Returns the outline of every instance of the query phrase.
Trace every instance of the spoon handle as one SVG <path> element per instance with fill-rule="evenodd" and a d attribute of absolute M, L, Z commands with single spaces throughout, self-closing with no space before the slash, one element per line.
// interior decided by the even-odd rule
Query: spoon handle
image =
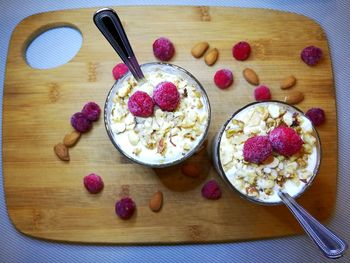
<path fill-rule="evenodd" d="M 104 8 L 97 11 L 96 12 L 93 17 L 94 22 L 97 27 L 105 37 L 118 54 L 123 61 L 128 67 L 131 72 L 137 81 L 140 81 L 144 79 L 144 77 L 126 34 L 121 22 L 115 10 L 108 8 Z"/>
<path fill-rule="evenodd" d="M 289 209 L 309 236 L 316 244 L 324 254 L 326 257 L 334 259 L 341 257 L 345 251 L 348 247 L 347 243 L 326 227 L 319 222 L 302 207 L 287 193 L 283 192 L 279 192 L 279 196 L 284 203 Z"/>

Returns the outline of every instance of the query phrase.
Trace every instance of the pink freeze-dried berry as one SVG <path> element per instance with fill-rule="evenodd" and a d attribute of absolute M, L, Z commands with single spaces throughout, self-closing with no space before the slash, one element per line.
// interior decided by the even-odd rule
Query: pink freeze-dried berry
<path fill-rule="evenodd" d="M 82 110 L 82 112 L 86 117 L 89 121 L 96 121 L 98 120 L 100 116 L 101 110 L 99 106 L 99 105 L 94 102 L 89 102 L 85 104 Z"/>
<path fill-rule="evenodd" d="M 312 66 L 316 65 L 321 59 L 323 54 L 322 50 L 319 48 L 315 46 L 309 46 L 305 48 L 304 48 L 301 53 L 301 58 L 307 65 Z"/>
<path fill-rule="evenodd" d="M 278 153 L 285 156 L 290 156 L 300 151 L 304 142 L 303 141 L 296 131 L 292 128 L 284 126 L 280 126 L 272 130 L 269 134 L 269 140 L 272 146 L 273 150 L 274 150 Z"/>
<path fill-rule="evenodd" d="M 117 80 L 123 76 L 127 73 L 129 69 L 128 68 L 124 63 L 120 63 L 118 64 L 113 68 L 112 72 L 115 79 L 116 80 Z"/>
<path fill-rule="evenodd" d="M 157 105 L 164 111 L 174 111 L 177 107 L 180 101 L 180 95 L 178 90 L 176 86 L 171 82 L 160 82 L 156 87 L 153 94 L 153 99 L 156 104 Z"/>
<path fill-rule="evenodd" d="M 154 103 L 152 99 L 146 92 L 140 91 L 136 91 L 129 99 L 128 103 L 128 107 L 130 111 L 134 116 L 143 117 L 148 117 L 152 115 L 154 110 Z"/>
<path fill-rule="evenodd" d="M 102 179 L 100 176 L 93 173 L 84 177 L 84 185 L 87 190 L 92 194 L 96 194 L 103 190 L 104 184 Z"/>
<path fill-rule="evenodd" d="M 325 113 L 323 109 L 319 108 L 312 108 L 308 110 L 305 115 L 309 118 L 314 126 L 318 126 L 324 123 L 325 121 Z"/>
<path fill-rule="evenodd" d="M 175 53 L 175 49 L 173 44 L 169 39 L 164 37 L 161 37 L 154 41 L 153 46 L 153 52 L 156 58 L 157 57 L 159 60 L 164 61 L 168 61 L 173 57 Z"/>
<path fill-rule="evenodd" d="M 256 88 L 255 88 L 254 92 L 254 96 L 256 101 L 263 101 L 270 100 L 271 98 L 271 94 L 270 89 L 266 86 L 262 85 Z"/>
<path fill-rule="evenodd" d="M 215 200 L 219 199 L 221 196 L 221 190 L 216 180 L 215 181 L 214 179 L 209 181 L 205 184 L 204 185 L 201 190 L 202 196 L 208 199 Z"/>
<path fill-rule="evenodd" d="M 229 87 L 233 82 L 233 75 L 231 71 L 227 69 L 221 69 L 216 72 L 214 76 L 214 82 L 218 88 L 223 89 L 225 89 Z"/>
<path fill-rule="evenodd" d="M 244 143 L 243 152 L 244 160 L 248 162 L 259 164 L 263 162 L 269 158 L 271 156 L 272 152 L 272 147 L 270 142 L 268 136 L 255 136 L 250 138 Z"/>
<path fill-rule="evenodd" d="M 92 122 L 81 112 L 76 112 L 78 113 L 73 114 L 71 118 L 71 124 L 74 129 L 82 133 L 84 133 L 90 130 L 92 126 Z"/>
<path fill-rule="evenodd" d="M 246 60 L 250 56 L 251 50 L 251 48 L 248 42 L 242 41 L 240 42 L 239 42 L 233 46 L 232 51 L 233 57 L 237 60 L 242 61 Z"/>
<path fill-rule="evenodd" d="M 135 210 L 136 206 L 134 202 L 131 198 L 125 197 L 127 198 L 123 198 L 115 203 L 115 211 L 116 213 L 120 218 L 125 220 L 131 218 Z"/>

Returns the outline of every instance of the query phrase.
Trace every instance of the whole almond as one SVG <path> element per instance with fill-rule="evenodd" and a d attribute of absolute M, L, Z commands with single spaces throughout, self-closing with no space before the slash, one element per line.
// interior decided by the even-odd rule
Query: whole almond
<path fill-rule="evenodd" d="M 208 66 L 210 66 L 214 65 L 218 58 L 218 54 L 219 54 L 218 50 L 215 48 L 213 49 L 212 49 L 206 54 L 204 58 L 205 62 Z"/>
<path fill-rule="evenodd" d="M 264 165 L 267 165 L 273 162 L 274 161 L 274 157 L 272 155 L 270 156 L 264 161 L 263 162 Z"/>
<path fill-rule="evenodd" d="M 70 147 L 74 146 L 79 139 L 81 135 L 82 134 L 77 131 L 74 131 L 70 133 L 65 135 L 63 142 L 65 146 Z"/>
<path fill-rule="evenodd" d="M 247 81 L 248 82 L 253 85 L 259 85 L 259 78 L 255 71 L 249 68 L 245 68 L 247 69 L 244 69 L 243 74 L 244 77 Z"/>
<path fill-rule="evenodd" d="M 200 167 L 196 164 L 190 163 L 186 163 L 181 166 L 181 172 L 185 175 L 189 177 L 196 178 L 200 176 Z"/>
<path fill-rule="evenodd" d="M 289 104 L 297 104 L 301 102 L 304 98 L 303 92 L 302 94 L 300 91 L 293 91 L 291 92 L 286 96 L 285 97 L 284 101 Z"/>
<path fill-rule="evenodd" d="M 295 85 L 297 80 L 296 79 L 293 75 L 291 75 L 289 76 L 282 81 L 280 85 L 280 88 L 283 89 L 283 90 L 288 89 L 294 86 Z"/>
<path fill-rule="evenodd" d="M 59 143 L 54 146 L 54 151 L 55 153 L 59 158 L 60 159 L 64 161 L 68 161 L 70 160 L 68 148 L 62 143 Z"/>
<path fill-rule="evenodd" d="M 161 191 L 157 191 L 152 197 L 150 200 L 149 204 L 149 208 L 154 212 L 156 212 L 160 211 L 161 208 L 163 203 L 163 193 Z"/>
<path fill-rule="evenodd" d="M 207 42 L 201 42 L 199 43 L 198 43 L 194 46 L 193 47 L 191 50 L 191 54 L 196 58 L 200 58 L 204 54 L 207 49 L 208 49 L 209 45 Z"/>

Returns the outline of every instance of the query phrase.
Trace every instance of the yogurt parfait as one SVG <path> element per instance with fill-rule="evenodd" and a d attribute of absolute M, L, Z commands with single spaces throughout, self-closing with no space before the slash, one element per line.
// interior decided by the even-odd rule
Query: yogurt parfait
<path fill-rule="evenodd" d="M 210 122 L 210 105 L 206 94 L 200 83 L 189 73 L 180 67 L 164 63 L 148 63 L 140 66 L 146 78 L 144 82 L 138 83 L 129 72 L 115 83 L 108 96 L 105 107 L 105 123 L 108 135 L 117 149 L 132 161 L 151 167 L 166 167 L 183 161 L 195 153 L 207 136 L 208 129 Z"/>
<path fill-rule="evenodd" d="M 244 197 L 254 202 L 266 204 L 277 204 L 281 203 L 278 192 L 283 191 L 294 197 L 298 197 L 310 185 L 316 174 L 320 163 L 321 151 L 319 137 L 310 120 L 299 110 L 285 103 L 273 101 L 250 104 L 235 113 L 226 123 L 216 137 L 213 144 L 213 159 L 216 170 L 231 187 L 236 190 Z"/>

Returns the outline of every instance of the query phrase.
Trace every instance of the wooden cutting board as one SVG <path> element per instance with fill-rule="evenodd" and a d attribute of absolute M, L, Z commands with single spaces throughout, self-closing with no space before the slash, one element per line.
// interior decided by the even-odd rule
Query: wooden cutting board
<path fill-rule="evenodd" d="M 190 160 L 201 163 L 203 170 L 201 177 L 196 179 L 184 177 L 179 171 L 179 166 L 156 171 L 131 163 L 119 154 L 108 139 L 102 118 L 95 124 L 91 132 L 84 134 L 76 146 L 70 150 L 71 160 L 68 164 L 58 160 L 53 151 L 53 146 L 63 140 L 64 135 L 72 130 L 69 120 L 72 113 L 80 111 L 86 101 L 95 101 L 103 107 L 107 93 L 114 82 L 110 71 L 120 60 L 92 22 L 92 15 L 96 9 L 70 10 L 38 14 L 25 19 L 14 30 L 9 48 L 4 95 L 3 137 L 4 183 L 8 210 L 12 222 L 19 231 L 31 236 L 61 241 L 128 244 L 143 243 L 172 243 L 217 242 L 275 237 L 301 233 L 301 229 L 284 206 L 267 207 L 254 204 L 242 199 L 228 188 L 214 171 L 210 163 L 210 150 L 211 140 L 218 129 L 235 110 L 253 101 L 253 87 L 242 78 L 243 68 L 251 67 L 258 73 L 262 82 L 271 88 L 274 99 L 282 100 L 287 92 L 279 89 L 280 80 L 292 73 L 298 78 L 297 85 L 292 89 L 302 91 L 306 99 L 298 105 L 303 110 L 313 107 L 323 107 L 327 116 L 327 122 L 318 129 L 322 141 L 323 157 L 320 171 L 313 185 L 299 200 L 316 218 L 324 222 L 331 216 L 335 201 L 337 170 L 337 123 L 332 71 L 327 39 L 321 27 L 310 19 L 300 15 L 270 10 L 208 7 L 116 7 L 140 63 L 153 62 L 152 42 L 161 35 L 170 38 L 176 46 L 176 55 L 170 62 L 183 67 L 193 73 L 205 87 L 212 105 L 212 123 L 210 128 L 208 149 Z M 71 26 L 80 30 L 83 36 L 83 44 L 78 54 L 66 64 L 56 68 L 44 70 L 33 69 L 26 64 L 23 53 L 27 45 L 39 33 L 56 26 Z M 202 59 L 194 59 L 190 54 L 191 46 L 200 41 L 207 41 L 221 53 L 217 62 L 213 67 L 207 67 Z M 125 195 L 131 196 L 137 204 L 137 212 L 130 220 L 124 221 L 115 216 L 114 207 L 116 200 Z M 323 48 L 325 58 L 316 67 L 308 67 L 300 59 L 300 51 L 309 44 Z M 201 186 L 211 178 L 218 179 L 223 192 L 222 197 L 219 201 L 204 200 L 201 195 Z M 83 176 L 93 172 L 102 176 L 105 183 L 104 191 L 97 195 L 88 194 L 83 185 Z M 219 68 L 230 68 L 235 76 L 234 84 L 227 90 L 220 90 L 213 84 L 213 75 Z M 250 41 L 253 53 L 246 62 L 238 62 L 232 58 L 231 51 L 233 44 L 242 40 Z M 148 207 L 149 198 L 160 189 L 164 194 L 164 205 L 160 213 L 152 213 Z"/>

